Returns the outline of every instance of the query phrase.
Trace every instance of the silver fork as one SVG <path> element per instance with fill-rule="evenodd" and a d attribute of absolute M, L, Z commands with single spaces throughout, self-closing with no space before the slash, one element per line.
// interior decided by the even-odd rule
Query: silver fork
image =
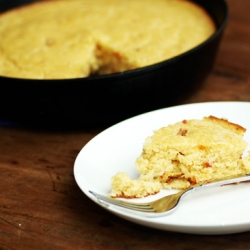
<path fill-rule="evenodd" d="M 210 187 L 215 187 L 223 185 L 236 183 L 245 182 L 250 180 L 250 174 L 246 174 L 248 175 L 243 175 L 231 176 L 227 178 L 219 179 L 215 181 L 209 183 L 205 183 L 193 186 L 187 189 L 183 190 L 171 195 L 166 196 L 154 201 L 146 203 L 140 203 L 127 201 L 108 197 L 97 193 L 92 191 L 89 191 L 97 200 L 99 204 L 107 207 L 111 205 L 111 204 L 117 206 L 127 209 L 133 210 L 140 213 L 142 212 L 146 214 L 152 214 L 165 215 L 173 211 L 178 205 L 180 200 L 183 195 L 188 193 L 191 191 L 196 191 Z"/>

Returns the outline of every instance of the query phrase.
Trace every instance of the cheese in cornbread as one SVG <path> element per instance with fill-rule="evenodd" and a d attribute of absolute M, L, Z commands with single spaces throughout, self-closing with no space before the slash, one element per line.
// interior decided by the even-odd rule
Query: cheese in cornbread
<path fill-rule="evenodd" d="M 131 180 L 127 174 L 123 173 L 119 173 L 112 178 L 112 188 L 110 194 L 113 197 L 126 197 L 128 198 L 141 197 L 156 193 L 163 189 L 185 189 L 196 184 L 210 182 L 214 180 L 236 175 L 250 173 L 250 156 L 243 157 L 243 152 L 247 149 L 248 143 L 242 139 L 246 129 L 239 125 L 232 123 L 225 119 L 221 119 L 214 116 L 209 116 L 202 119 L 185 120 L 167 126 L 154 131 L 153 135 L 146 138 L 141 154 L 136 161 L 136 165 L 140 176 L 138 180 Z"/>
<path fill-rule="evenodd" d="M 126 1 L 108 0 L 94 0 L 90 1 L 84 0 L 49 0 L 40 1 L 2 13 L 0 17 L 0 75 L 10 77 L 40 79 L 56 79 L 77 78 L 114 73 L 151 65 L 173 57 L 189 50 L 208 39 L 215 31 L 215 25 L 212 19 L 205 10 L 193 2 L 185 0 L 130 0 Z"/>

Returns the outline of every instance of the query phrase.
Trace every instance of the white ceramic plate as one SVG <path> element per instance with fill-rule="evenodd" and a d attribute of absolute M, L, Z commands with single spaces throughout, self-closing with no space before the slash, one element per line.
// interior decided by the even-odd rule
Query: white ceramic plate
<path fill-rule="evenodd" d="M 109 193 L 111 177 L 119 171 L 127 172 L 132 178 L 137 178 L 138 174 L 135 168 L 135 160 L 141 154 L 143 143 L 146 137 L 152 134 L 153 130 L 159 129 L 160 127 L 186 119 L 192 119 L 196 118 L 201 119 L 205 116 L 212 115 L 222 118 L 226 118 L 230 121 L 239 124 L 248 129 L 244 138 L 247 142 L 250 142 L 250 102 L 213 102 L 207 103 L 192 104 L 172 107 L 151 112 L 126 120 L 111 127 L 99 134 L 84 146 L 76 159 L 74 167 L 74 175 L 77 183 L 83 192 L 91 199 L 105 209 L 127 220 L 146 226 L 169 231 L 198 234 L 227 234 L 247 231 L 250 230 L 250 183 L 226 186 L 199 191 L 190 194 L 184 197 L 176 210 L 170 214 L 162 217 L 148 217 L 139 215 L 131 211 L 118 208 L 114 206 L 102 206 L 89 192 L 89 190 L 105 195 Z M 152 197 L 144 198 L 145 199 L 152 199 Z"/>

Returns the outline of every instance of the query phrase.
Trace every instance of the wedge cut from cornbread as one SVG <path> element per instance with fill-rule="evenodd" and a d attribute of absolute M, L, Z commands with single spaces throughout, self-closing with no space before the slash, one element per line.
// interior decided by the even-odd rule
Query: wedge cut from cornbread
<path fill-rule="evenodd" d="M 214 116 L 209 116 L 202 119 L 185 120 L 163 127 L 158 130 L 154 131 L 153 135 L 146 138 L 143 148 L 143 153 L 136 159 L 136 166 L 139 173 L 137 192 L 134 185 L 133 190 L 128 188 L 128 183 L 126 190 L 123 189 L 122 184 L 121 174 L 119 174 L 121 182 L 117 182 L 118 174 L 112 178 L 112 187 L 110 195 L 113 197 L 141 197 L 158 192 L 162 189 L 185 189 L 196 184 L 210 182 L 214 180 L 250 172 L 250 159 L 249 155 L 243 158 L 243 154 L 249 144 L 243 138 L 246 129 L 239 125 L 232 123 L 225 119 L 221 119 Z M 153 187 L 143 189 L 139 182 L 145 183 L 150 182 Z M 129 181 L 133 184 L 133 179 Z"/>

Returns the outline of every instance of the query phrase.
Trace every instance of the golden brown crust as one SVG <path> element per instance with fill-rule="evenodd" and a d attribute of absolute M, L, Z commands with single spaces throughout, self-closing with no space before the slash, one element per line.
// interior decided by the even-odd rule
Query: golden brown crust
<path fill-rule="evenodd" d="M 218 118 L 214 116 L 210 115 L 211 116 L 205 117 L 202 119 L 207 120 L 218 124 L 227 129 L 229 129 L 235 131 L 235 133 L 240 134 L 238 135 L 243 135 L 246 131 L 246 129 L 240 125 L 235 123 L 230 122 L 226 119 L 222 118 Z"/>

